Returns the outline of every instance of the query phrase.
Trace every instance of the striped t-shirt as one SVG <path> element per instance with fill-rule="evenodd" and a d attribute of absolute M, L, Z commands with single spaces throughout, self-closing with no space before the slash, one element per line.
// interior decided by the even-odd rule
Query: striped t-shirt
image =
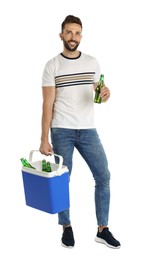
<path fill-rule="evenodd" d="M 55 98 L 53 115 L 51 127 L 55 127 L 75 129 L 81 129 L 94 128 L 94 103 L 93 99 L 94 93 L 93 84 L 98 82 L 100 74 L 100 69 L 99 64 L 95 58 L 89 55 L 82 53 L 80 53 L 79 57 L 75 58 L 66 58 L 63 54 L 59 54 L 55 57 L 47 62 L 46 66 L 45 66 L 42 78 L 42 86 L 47 87 L 52 86 L 56 88 L 56 96 Z"/>

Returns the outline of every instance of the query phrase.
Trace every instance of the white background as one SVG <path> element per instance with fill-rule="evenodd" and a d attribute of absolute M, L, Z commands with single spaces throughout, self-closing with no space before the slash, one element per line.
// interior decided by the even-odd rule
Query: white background
<path fill-rule="evenodd" d="M 144 170 L 143 161 L 143 150 L 144 142 L 143 135 L 144 129 L 143 124 L 143 67 L 144 53 L 143 26 L 144 22 L 142 0 L 119 0 L 69 1 L 63 0 L 59 1 L 37 0 L 1 0 L 0 5 L 0 117 L 1 124 L 0 131 L 1 166 L 0 175 L 0 230 L 1 244 L 0 259 L 57 259 L 71 259 L 83 257 L 94 259 L 116 259 L 135 258 L 143 255 L 143 221 L 144 217 L 143 208 L 143 174 Z M 75 150 L 74 156 L 74 165 L 70 188 L 71 196 L 71 217 L 77 246 L 72 250 L 68 250 L 60 246 L 61 228 L 57 223 L 57 215 L 51 215 L 26 206 L 25 202 L 21 172 L 20 157 L 28 158 L 30 149 L 39 149 L 41 130 L 42 95 L 41 90 L 41 77 L 45 63 L 51 58 L 61 52 L 63 47 L 58 35 L 60 31 L 62 22 L 69 13 L 80 17 L 83 23 L 83 37 L 79 49 L 84 52 L 94 56 L 99 60 L 106 84 L 111 89 L 111 98 L 107 103 L 100 105 L 95 105 L 95 116 L 97 128 L 107 154 L 111 176 L 111 200 L 109 226 L 111 230 L 120 241 L 122 245 L 121 250 L 113 250 L 94 242 L 97 226 L 96 222 L 93 196 L 94 184 L 91 173 L 83 160 Z"/>

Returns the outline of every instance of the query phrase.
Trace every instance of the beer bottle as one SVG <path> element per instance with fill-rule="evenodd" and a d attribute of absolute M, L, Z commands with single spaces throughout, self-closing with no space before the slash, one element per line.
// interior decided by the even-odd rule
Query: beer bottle
<path fill-rule="evenodd" d="M 47 164 L 45 159 L 43 159 L 42 162 L 42 171 L 48 172 L 47 171 Z"/>
<path fill-rule="evenodd" d="M 23 166 L 26 167 L 36 169 L 25 159 L 23 158 L 19 159 L 21 160 Z"/>
<path fill-rule="evenodd" d="M 100 96 L 100 92 L 102 87 L 103 87 L 104 81 L 104 75 L 102 74 L 101 73 L 100 77 L 97 88 L 96 87 L 95 93 L 94 102 L 97 103 L 101 103 L 102 100 Z"/>
<path fill-rule="evenodd" d="M 47 172 L 51 172 L 52 171 L 51 168 L 50 162 L 47 162 Z"/>

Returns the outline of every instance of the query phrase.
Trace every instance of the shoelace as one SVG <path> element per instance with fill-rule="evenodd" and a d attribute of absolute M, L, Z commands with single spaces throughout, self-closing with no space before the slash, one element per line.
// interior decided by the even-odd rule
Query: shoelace
<path fill-rule="evenodd" d="M 114 241 L 116 240 L 113 235 L 108 229 L 104 229 L 104 231 L 106 235 L 109 240 Z"/>

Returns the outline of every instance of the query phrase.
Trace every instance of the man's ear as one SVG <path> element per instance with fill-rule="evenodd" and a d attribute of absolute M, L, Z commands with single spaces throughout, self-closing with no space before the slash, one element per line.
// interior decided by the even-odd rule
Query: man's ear
<path fill-rule="evenodd" d="M 59 36 L 61 40 L 63 40 L 63 36 L 62 33 L 59 33 Z"/>

